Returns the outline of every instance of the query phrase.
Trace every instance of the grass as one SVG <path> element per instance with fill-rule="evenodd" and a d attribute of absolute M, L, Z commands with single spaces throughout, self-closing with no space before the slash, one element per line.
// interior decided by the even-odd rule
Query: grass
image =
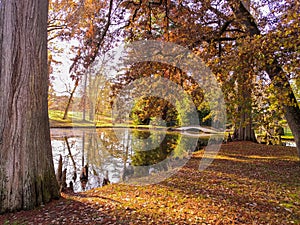
<path fill-rule="evenodd" d="M 100 115 L 96 115 L 97 120 L 93 121 L 88 120 L 84 121 L 82 119 L 82 112 L 69 112 L 68 114 L 68 118 L 64 120 L 63 119 L 64 112 L 59 110 L 49 110 L 50 127 L 55 128 L 59 128 L 80 127 L 95 127 L 97 128 L 122 127 L 126 128 L 127 127 L 133 128 L 146 129 L 150 128 L 154 126 L 148 125 L 135 125 L 131 122 L 133 121 L 128 121 L 128 123 L 122 123 L 114 124 L 113 125 L 111 116 Z M 156 126 L 154 127 L 157 129 L 161 129 L 166 127 L 164 127 Z"/>
<path fill-rule="evenodd" d="M 281 139 L 284 140 L 294 140 L 294 137 L 289 127 L 286 127 L 284 130 L 284 135 L 281 135 Z M 264 133 L 256 133 L 256 136 L 260 138 L 264 138 L 266 135 L 265 131 Z"/>
<path fill-rule="evenodd" d="M 49 110 L 49 114 L 50 124 L 51 127 L 59 128 L 70 127 L 94 127 L 99 125 L 104 126 L 112 126 L 111 119 L 108 118 L 110 117 L 106 117 L 102 116 L 100 119 L 102 120 L 96 122 L 87 120 L 85 121 L 82 120 L 82 112 L 78 113 L 70 112 L 69 111 L 67 119 L 63 119 L 64 112 L 59 110 Z"/>
<path fill-rule="evenodd" d="M 281 136 L 282 139 L 289 140 L 294 140 L 294 137 L 290 129 L 289 128 L 287 132 L 285 132 L 285 134 Z"/>

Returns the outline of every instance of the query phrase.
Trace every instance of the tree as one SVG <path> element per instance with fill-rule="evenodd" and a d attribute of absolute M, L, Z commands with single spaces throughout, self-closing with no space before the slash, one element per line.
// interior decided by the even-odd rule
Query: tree
<path fill-rule="evenodd" d="M 55 176 L 50 139 L 50 134 L 47 104 L 48 86 L 47 45 L 47 19 L 48 1 L 44 0 L 37 1 L 31 0 L 17 1 L 19 0 L 8 0 L 0 2 L 0 100 L 1 107 L 0 113 L 0 213 L 24 209 L 29 209 L 50 201 L 51 199 L 59 197 L 59 190 Z"/>
<path fill-rule="evenodd" d="M 119 4 L 113 2 L 113 0 L 107 1 L 102 0 L 80 1 L 71 0 L 69 1 L 50 1 L 49 9 L 48 32 L 48 37 L 49 45 L 54 56 L 57 55 L 53 52 L 62 48 L 62 43 L 57 44 L 58 39 L 70 46 L 70 52 L 73 57 L 71 58 L 72 64 L 69 69 L 70 76 L 75 82 L 74 88 L 70 95 L 68 102 L 67 101 L 63 119 L 67 118 L 69 109 L 72 102 L 74 94 L 81 81 L 85 81 L 84 74 L 88 72 L 88 68 L 96 59 L 99 54 L 104 52 L 111 47 L 111 45 L 118 35 L 113 34 L 113 26 L 120 26 L 115 23 L 118 16 L 117 10 Z M 83 120 L 85 120 L 85 104 L 84 102 L 83 113 Z M 88 100 L 87 96 L 83 96 L 83 101 Z M 85 86 L 87 82 L 83 82 Z M 92 114 L 89 115 L 93 118 Z"/>
<path fill-rule="evenodd" d="M 75 81 L 74 87 L 73 88 L 70 94 L 70 98 L 69 96 L 68 101 L 65 109 L 63 118 L 64 120 L 67 119 L 69 110 L 70 108 L 70 106 L 72 102 L 74 94 L 78 86 L 79 80 L 80 80 L 78 76 Z"/>
<path fill-rule="evenodd" d="M 230 102 L 229 104 L 235 104 L 234 115 L 234 124 L 236 128 L 237 139 L 242 140 L 250 140 L 255 141 L 254 129 L 252 125 L 251 110 L 252 112 L 251 91 L 251 86 L 252 76 L 243 76 L 250 71 L 246 61 L 239 69 L 231 67 L 224 67 L 227 63 L 224 55 L 231 53 L 234 57 L 236 55 L 238 38 L 242 37 L 244 32 L 238 21 L 233 14 L 230 8 L 230 1 L 191 1 L 187 0 L 178 2 L 164 0 L 159 1 L 144 2 L 142 1 L 124 1 L 128 3 L 124 4 L 131 14 L 129 25 L 126 30 L 127 40 L 133 41 L 143 39 L 153 39 L 172 42 L 186 47 L 201 57 L 214 72 L 224 77 L 229 72 L 235 72 L 235 79 L 238 89 L 234 103 Z M 226 91 L 232 91 L 234 87 L 230 86 Z M 216 60 L 221 61 L 223 60 L 223 64 L 213 62 Z M 211 113 L 205 118 L 207 119 L 213 114 Z M 223 67 L 222 71 L 219 70 Z"/>
<path fill-rule="evenodd" d="M 77 51 L 73 66 L 73 71 L 80 71 L 80 68 L 89 66 L 100 52 L 117 42 L 107 42 L 113 34 L 122 34 L 121 36 L 126 42 L 151 39 L 172 42 L 188 48 L 203 59 L 216 75 L 222 86 L 227 98 L 228 111 L 234 124 L 238 140 L 255 140 L 254 129 L 255 122 L 253 116 L 253 106 L 257 105 L 258 98 L 255 94 L 255 84 L 265 79 L 269 80 L 276 90 L 274 94 L 281 104 L 285 115 L 295 137 L 296 142 L 299 150 L 300 140 L 299 136 L 300 130 L 299 107 L 295 104 L 296 100 L 289 83 L 292 75 L 298 78 L 299 52 L 299 4 L 296 0 L 282 1 L 250 1 L 232 0 L 222 1 L 218 0 L 200 1 L 183 0 L 179 1 L 162 0 L 156 1 L 136 1 L 126 0 L 111 4 L 106 4 L 106 10 L 102 11 L 107 13 L 107 19 L 98 21 L 99 17 L 86 17 L 88 22 L 75 35 L 78 39 L 82 38 L 81 44 L 82 48 Z M 134 80 L 141 75 L 133 66 L 134 72 L 128 72 L 123 80 Z M 93 8 L 85 4 L 86 11 L 91 12 Z M 116 29 L 112 32 L 112 24 L 118 24 Z M 265 12 L 267 6 L 270 10 L 269 14 Z M 103 25 L 100 30 L 97 21 Z M 133 77 L 133 73 L 137 75 Z"/>
<path fill-rule="evenodd" d="M 300 111 L 289 83 L 291 74 L 299 78 L 297 66 L 299 62 L 299 38 L 296 37 L 299 33 L 299 3 L 295 1 L 273 1 L 272 3 L 263 1 L 246 1 L 236 0 L 220 1 L 216 0 L 206 1 L 194 1 L 184 0 L 179 2 L 162 0 L 146 3 L 142 1 L 127 1 L 126 7 L 130 13 L 130 23 L 127 29 L 128 40 L 155 39 L 171 41 L 189 48 L 202 58 L 215 73 L 223 86 L 223 90 L 227 93 L 228 106 L 232 108 L 231 113 L 236 126 L 238 140 L 251 140 L 255 138 L 253 130 L 253 111 L 252 107 L 255 101 L 254 90 L 255 82 L 268 78 L 276 88 L 276 97 L 281 104 L 286 118 L 293 132 L 299 150 L 300 119 L 299 119 Z M 271 11 L 266 15 L 266 7 Z"/>
<path fill-rule="evenodd" d="M 189 118 L 193 117 L 194 110 L 191 106 L 189 100 L 185 97 L 178 95 L 178 100 L 181 96 L 181 101 L 174 101 L 174 96 L 171 90 L 172 89 L 164 88 L 164 90 L 160 90 L 159 82 L 149 85 L 149 80 L 142 78 L 149 78 L 151 77 L 157 79 L 162 78 L 166 78 L 172 82 L 190 96 L 194 106 L 199 110 L 205 106 L 205 101 L 203 92 L 198 83 L 189 75 L 180 69 L 172 66 L 157 62 L 147 62 L 139 62 L 131 64 L 129 68 L 125 68 L 117 75 L 113 78 L 114 82 L 112 86 L 112 98 L 119 96 L 123 88 L 135 81 L 138 80 L 137 88 L 139 89 L 138 95 L 143 96 L 135 99 L 134 107 L 132 109 L 131 116 L 135 123 L 140 124 L 149 124 L 151 120 L 155 125 L 160 118 L 165 122 L 167 126 L 170 126 L 199 123 L 198 118 L 193 118 L 198 121 L 189 121 Z M 123 96 L 127 96 L 135 92 L 133 86 L 126 91 L 131 92 L 127 94 L 122 93 Z M 160 92 L 161 96 L 149 96 L 149 93 L 155 93 L 154 89 Z M 143 53 L 141 52 L 141 58 Z"/>
<path fill-rule="evenodd" d="M 299 60 L 299 56 L 297 56 L 297 51 L 299 54 L 299 21 L 298 14 L 300 6 L 297 2 L 292 1 L 286 4 L 287 12 L 283 14 L 282 23 L 280 31 L 270 32 L 269 36 L 266 36 L 265 40 L 264 51 L 260 51 L 266 58 L 263 65 L 265 71 L 269 77 L 277 91 L 277 97 L 281 102 L 285 117 L 294 136 L 299 155 L 300 157 L 300 109 L 286 73 L 284 70 L 284 66 L 291 68 L 291 65 L 285 65 L 283 61 L 287 58 L 291 61 L 296 61 L 292 58 L 296 53 L 296 60 Z M 241 1 L 232 8 L 235 14 L 246 28 L 250 36 L 260 35 L 260 30 L 254 21 L 253 17 L 245 6 Z M 258 40 L 264 40 L 262 39 L 258 37 Z M 287 57 L 285 52 L 288 52 Z M 278 43 L 280 44 L 278 49 Z"/>

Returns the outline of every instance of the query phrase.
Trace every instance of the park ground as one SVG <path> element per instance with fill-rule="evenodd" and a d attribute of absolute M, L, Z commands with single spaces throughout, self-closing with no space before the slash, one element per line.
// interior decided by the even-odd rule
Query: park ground
<path fill-rule="evenodd" d="M 197 170 L 204 151 L 197 151 L 188 163 L 174 175 L 160 183 L 146 186 L 132 186 L 121 184 L 111 184 L 100 188 L 78 193 L 62 193 L 62 197 L 34 210 L 17 212 L 0 216 L 0 224 L 142 224 L 265 224 L 300 224 L 300 164 L 295 147 L 269 146 L 246 142 L 232 142 L 223 145 L 213 163 L 204 171 Z"/>

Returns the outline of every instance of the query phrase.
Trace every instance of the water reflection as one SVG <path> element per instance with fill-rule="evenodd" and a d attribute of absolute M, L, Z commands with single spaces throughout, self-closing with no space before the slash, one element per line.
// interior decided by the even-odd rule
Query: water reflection
<path fill-rule="evenodd" d="M 74 191 L 81 191 L 101 186 L 109 182 L 114 183 L 121 182 L 141 184 L 145 184 L 158 182 L 175 172 L 188 161 L 193 151 L 197 148 L 197 144 L 207 142 L 208 138 L 202 139 L 198 142 L 198 136 L 188 136 L 177 133 L 169 133 L 161 131 L 149 130 L 123 129 L 109 129 L 52 129 L 51 132 L 54 164 L 57 171 L 60 155 L 62 156 L 62 170 L 66 169 L 66 183 L 68 184 L 72 181 Z"/>

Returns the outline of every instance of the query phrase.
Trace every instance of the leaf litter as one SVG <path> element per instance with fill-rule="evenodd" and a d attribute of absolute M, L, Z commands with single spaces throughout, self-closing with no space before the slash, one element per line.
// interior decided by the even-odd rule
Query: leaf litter
<path fill-rule="evenodd" d="M 203 150 L 194 153 L 190 161 L 174 175 L 160 183 L 146 186 L 133 186 L 121 184 L 113 184 L 83 192 L 75 193 L 62 193 L 60 200 L 54 200 L 48 204 L 39 207 L 33 210 L 5 214 L 0 216 L 0 224 L 127 224 L 132 225 L 137 224 L 201 224 L 205 225 L 212 224 L 300 224 L 300 164 L 295 147 L 289 147 L 261 145 L 249 142 L 233 142 L 222 145 L 221 150 L 211 165 L 204 171 L 198 171 L 199 163 L 203 154 Z"/>

